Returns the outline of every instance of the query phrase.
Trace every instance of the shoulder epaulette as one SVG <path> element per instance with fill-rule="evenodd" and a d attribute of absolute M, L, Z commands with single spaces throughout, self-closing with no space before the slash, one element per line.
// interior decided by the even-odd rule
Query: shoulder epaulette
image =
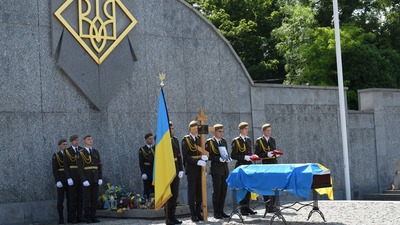
<path fill-rule="evenodd" d="M 257 140 L 259 140 L 263 138 L 264 137 L 258 137 Z"/>

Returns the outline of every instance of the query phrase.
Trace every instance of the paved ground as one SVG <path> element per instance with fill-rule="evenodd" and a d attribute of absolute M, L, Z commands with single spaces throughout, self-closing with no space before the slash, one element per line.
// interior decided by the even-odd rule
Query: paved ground
<path fill-rule="evenodd" d="M 324 213 L 326 221 L 325 223 L 318 213 L 314 213 L 308 222 L 307 219 L 308 215 L 311 209 L 310 207 L 305 207 L 298 211 L 294 210 L 286 209 L 282 213 L 288 225 L 344 225 L 367 225 L 371 224 L 388 225 L 400 225 L 400 201 L 319 201 L 320 210 Z M 117 219 L 109 218 L 98 218 L 102 221 L 95 225 L 148 225 L 152 224 L 157 225 L 165 224 L 165 221 L 161 220 Z M 255 209 L 258 213 L 253 216 L 248 216 L 244 217 L 246 225 L 249 224 L 270 224 L 271 214 L 268 214 L 264 219 L 263 216 L 264 210 L 260 206 Z M 209 220 L 206 222 L 199 222 L 196 224 L 207 225 L 212 225 L 221 224 L 226 225 L 230 224 L 235 225 L 242 224 L 238 216 L 233 216 L 233 219 L 227 224 L 227 219 L 223 220 L 214 219 L 212 212 L 209 212 Z M 197 223 L 191 221 L 189 216 L 178 219 L 183 220 L 184 225 L 193 225 Z M 284 224 L 280 219 L 275 219 L 272 224 L 279 225 Z M 225 210 L 228 213 L 232 210 Z"/>

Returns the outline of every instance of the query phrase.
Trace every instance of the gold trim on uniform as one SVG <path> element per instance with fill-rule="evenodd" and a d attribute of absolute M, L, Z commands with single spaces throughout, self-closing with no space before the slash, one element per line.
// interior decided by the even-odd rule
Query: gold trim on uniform
<path fill-rule="evenodd" d="M 72 156 L 67 149 L 66 154 L 71 162 L 76 162 L 77 156 L 76 155 Z"/>
<path fill-rule="evenodd" d="M 98 168 L 98 166 L 87 166 L 89 167 L 84 167 L 84 170 L 97 170 Z"/>
<path fill-rule="evenodd" d="M 88 157 L 88 159 L 83 152 L 84 151 L 80 151 L 81 158 L 83 159 L 85 164 L 90 164 L 92 162 L 92 158 L 90 154 Z"/>
<path fill-rule="evenodd" d="M 241 147 L 239 142 L 237 138 L 236 140 L 235 140 L 237 145 L 238 151 L 242 153 L 246 152 L 247 148 L 246 147 L 246 142 L 244 142 L 244 144 L 243 148 Z"/>
<path fill-rule="evenodd" d="M 145 159 L 148 159 L 149 155 L 143 148 L 142 146 L 141 151 Z M 151 151 L 154 157 L 154 152 L 153 148 L 150 148 Z"/>
<path fill-rule="evenodd" d="M 214 146 L 213 141 L 212 139 L 208 139 L 210 140 L 211 149 L 213 152 L 214 153 L 218 155 L 219 153 L 219 151 L 217 152 Z"/>
<path fill-rule="evenodd" d="M 56 156 L 57 162 L 60 168 L 61 166 L 63 168 L 64 167 L 63 164 L 63 159 L 62 161 L 59 155 L 59 154 L 56 153 Z"/>
<path fill-rule="evenodd" d="M 185 139 L 188 145 L 190 151 L 195 152 L 197 151 L 197 146 L 196 142 L 193 146 L 191 143 L 188 136 L 186 137 L 185 138 Z"/>

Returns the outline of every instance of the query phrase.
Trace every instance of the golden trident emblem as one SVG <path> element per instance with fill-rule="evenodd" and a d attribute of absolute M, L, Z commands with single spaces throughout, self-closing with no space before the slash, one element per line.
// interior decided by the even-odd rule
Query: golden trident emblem
<path fill-rule="evenodd" d="M 97 64 L 101 64 L 137 23 L 136 19 L 132 15 L 120 0 L 66 0 L 64 4 L 54 13 L 63 25 L 74 37 L 80 44 L 97 63 Z M 63 15 L 64 11 L 74 9 L 75 5 L 71 5 L 73 1 L 77 2 L 77 18 L 70 18 L 64 16 L 70 16 L 70 12 Z M 119 28 L 116 23 L 126 24 L 126 17 L 128 20 L 128 24 L 124 27 Z M 123 16 L 118 17 L 116 11 L 123 13 Z M 70 24 L 78 20 L 78 24 Z M 74 27 L 79 27 L 76 31 Z"/>
<path fill-rule="evenodd" d="M 161 88 L 164 87 L 164 81 L 166 77 L 165 73 L 160 73 L 159 76 L 159 78 L 161 82 L 160 81 L 160 86 Z"/>

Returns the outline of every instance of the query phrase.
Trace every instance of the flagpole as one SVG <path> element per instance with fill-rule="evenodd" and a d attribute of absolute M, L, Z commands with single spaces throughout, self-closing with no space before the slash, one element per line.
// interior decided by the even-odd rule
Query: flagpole
<path fill-rule="evenodd" d="M 339 24 L 338 7 L 338 0 L 333 0 L 334 25 L 335 31 L 336 57 L 337 63 L 338 83 L 339 101 L 340 113 L 342 144 L 343 152 L 344 168 L 345 182 L 346 196 L 346 200 L 351 200 L 351 193 L 350 176 L 349 163 L 348 148 L 346 119 L 345 108 L 344 87 L 343 83 L 342 60 L 341 55 L 340 32 Z"/>

